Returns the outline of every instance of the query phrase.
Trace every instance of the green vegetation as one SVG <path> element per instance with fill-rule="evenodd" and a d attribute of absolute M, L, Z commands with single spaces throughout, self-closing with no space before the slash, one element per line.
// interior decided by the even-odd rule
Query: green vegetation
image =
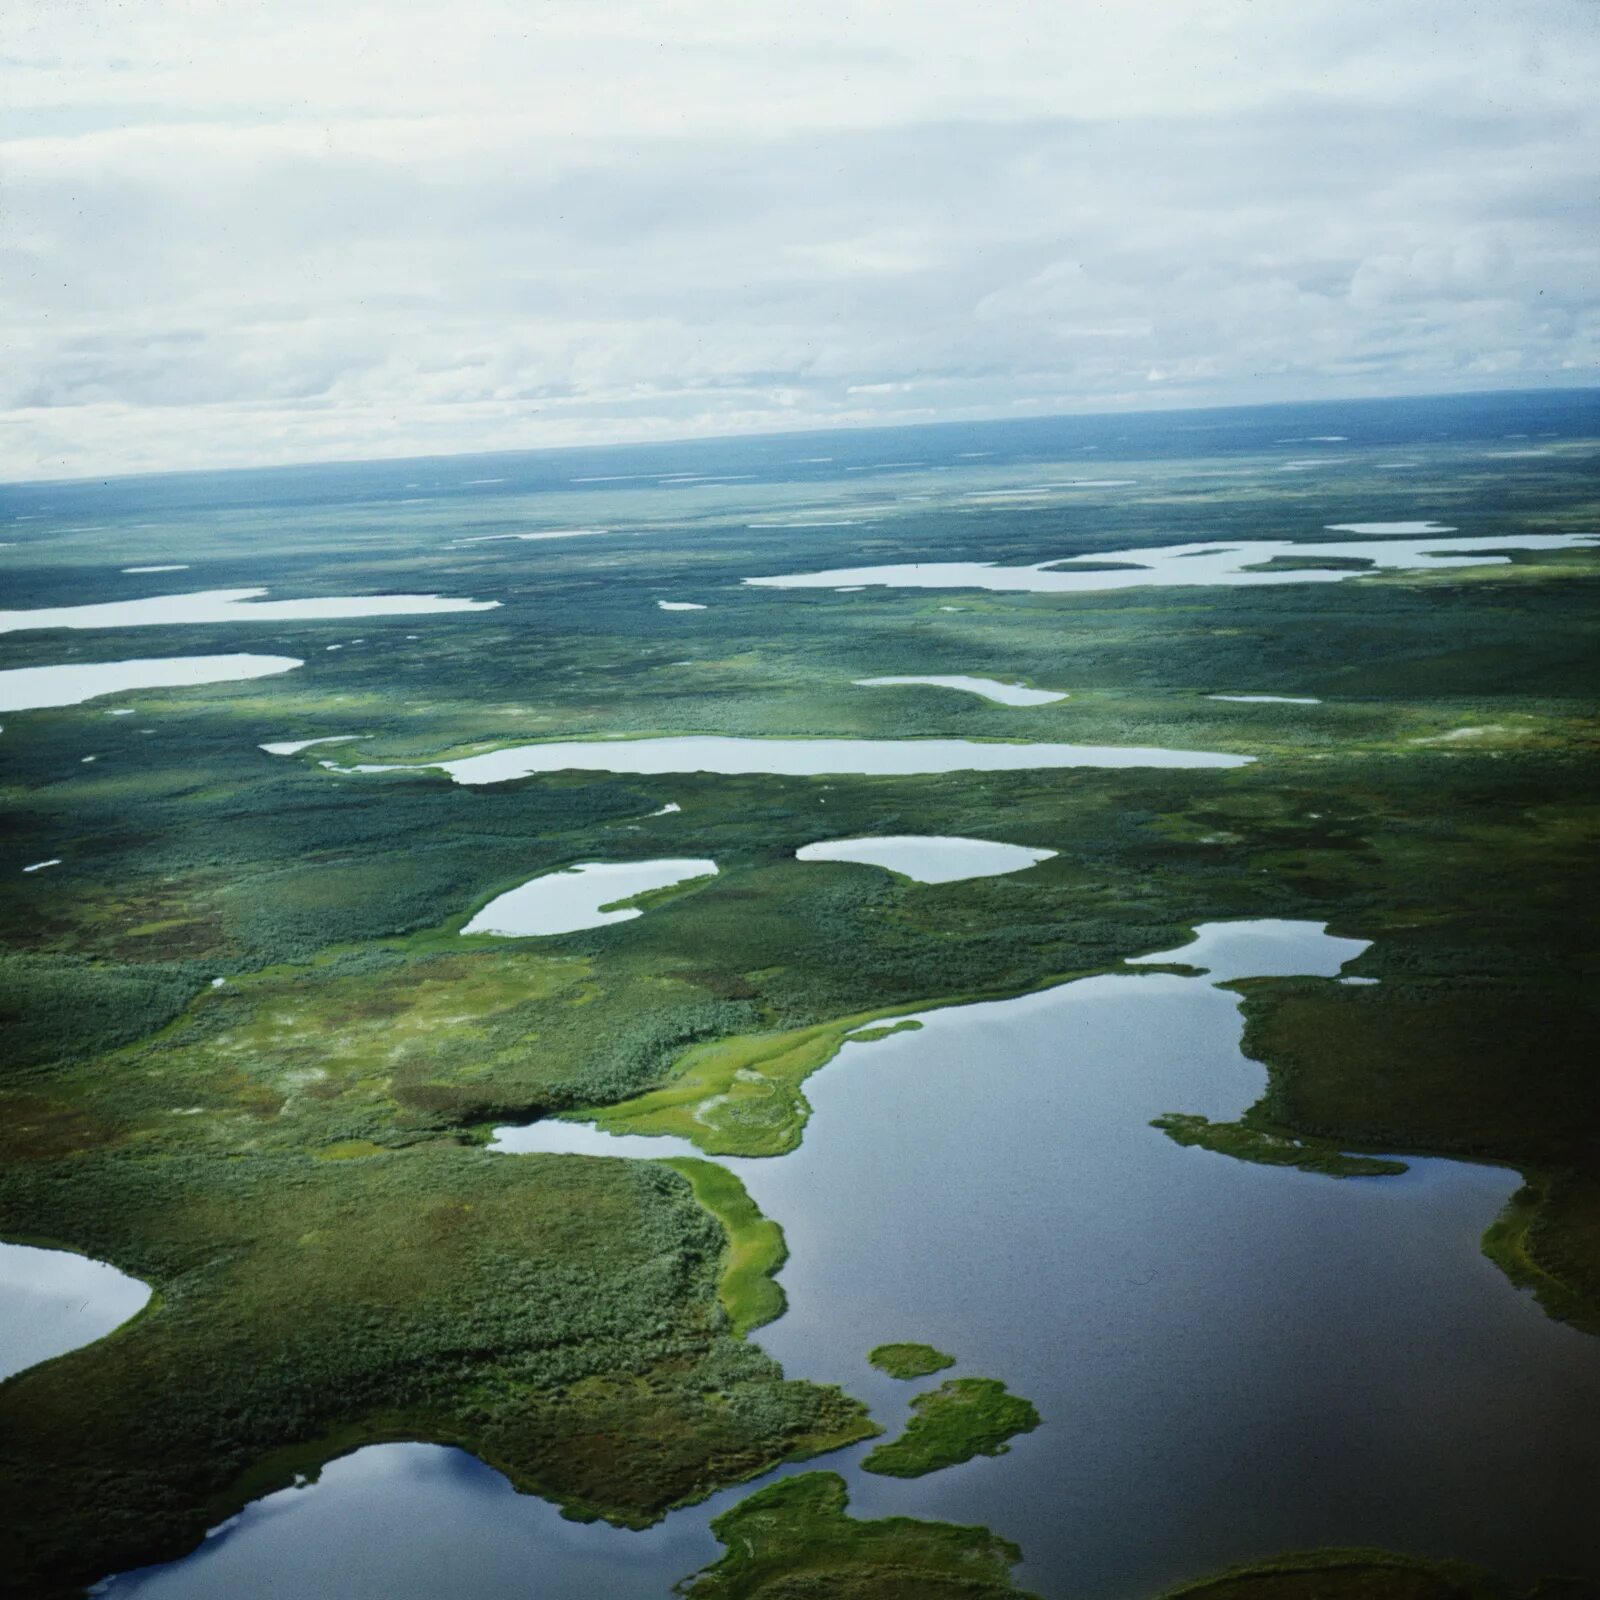
<path fill-rule="evenodd" d="M 264 1153 L 229 1161 L 154 1153 L 135 1140 L 87 1154 L 10 1165 L 0 1197 L 12 1229 L 68 1237 L 154 1285 L 158 1301 L 112 1337 L 26 1371 L 0 1387 L 0 1566 L 24 1593 L 51 1593 L 141 1561 L 178 1555 L 249 1499 L 360 1444 L 399 1437 L 460 1444 L 571 1514 L 639 1526 L 722 1485 L 874 1433 L 858 1405 L 836 1390 L 788 1381 L 758 1346 L 734 1337 L 719 1299 L 729 1241 L 685 1177 L 661 1164 L 574 1157 L 497 1157 L 438 1143 L 344 1162 Z"/>
<path fill-rule="evenodd" d="M 1004 1384 L 994 1379 L 963 1378 L 947 1380 L 936 1389 L 919 1394 L 911 1401 L 913 1416 L 900 1438 L 877 1446 L 862 1460 L 863 1470 L 904 1478 L 918 1477 L 969 1460 L 978 1455 L 995 1456 L 1007 1453 L 1009 1439 L 1037 1428 L 1041 1418 L 1032 1403 L 1008 1392 Z"/>
<path fill-rule="evenodd" d="M 797 1600 L 813 1596 L 836 1600 L 1037 1600 L 1014 1588 L 1009 1571 L 1022 1557 L 1019 1548 L 984 1529 L 898 1517 L 864 1522 L 845 1515 L 848 1502 L 845 1481 L 833 1473 L 815 1472 L 789 1477 L 753 1495 L 712 1522 L 712 1530 L 728 1552 L 715 1564 L 677 1586 L 686 1600 Z"/>
<path fill-rule="evenodd" d="M 713 1163 L 689 1158 L 669 1158 L 665 1163 L 688 1179 L 697 1201 L 719 1221 L 727 1239 L 718 1290 L 719 1300 L 735 1333 L 740 1336 L 777 1318 L 785 1309 L 785 1295 L 774 1278 L 787 1256 L 783 1232 L 777 1223 L 763 1216 L 736 1175 Z"/>
<path fill-rule="evenodd" d="M 1278 1135 L 1238 1122 L 1213 1122 L 1197 1114 L 1168 1113 L 1153 1119 L 1151 1125 L 1161 1129 L 1175 1142 L 1184 1146 L 1196 1146 L 1242 1160 L 1269 1166 L 1287 1166 L 1338 1178 L 1396 1175 L 1407 1171 L 1405 1162 L 1347 1154 L 1333 1147 Z"/>
<path fill-rule="evenodd" d="M 908 1380 L 924 1377 L 953 1366 L 956 1358 L 926 1344 L 911 1342 L 881 1344 L 870 1351 L 868 1358 L 870 1364 L 894 1378 Z"/>

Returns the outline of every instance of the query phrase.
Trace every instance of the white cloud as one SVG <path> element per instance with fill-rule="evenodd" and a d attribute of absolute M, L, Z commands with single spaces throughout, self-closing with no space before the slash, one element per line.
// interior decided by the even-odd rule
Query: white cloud
<path fill-rule="evenodd" d="M 1597 350 L 1592 170 L 1600 27 L 1582 0 L 1528 0 L 1468 9 L 1446 0 L 1196 0 L 997 0 L 774 3 L 727 0 L 466 0 L 331 8 L 298 0 L 13 0 L 2 41 L 10 111 L 0 116 L 0 474 L 22 476 L 491 448 L 948 416 L 1593 380 Z"/>

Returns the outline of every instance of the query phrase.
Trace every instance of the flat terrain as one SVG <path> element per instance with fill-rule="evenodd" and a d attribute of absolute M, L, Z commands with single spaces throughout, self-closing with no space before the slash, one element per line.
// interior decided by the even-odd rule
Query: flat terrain
<path fill-rule="evenodd" d="M 903 477 L 768 465 L 757 483 L 578 490 L 570 462 L 530 489 L 433 489 L 481 473 L 435 463 L 0 491 L 7 605 L 16 610 L 255 586 L 277 598 L 398 593 L 500 601 L 492 611 L 8 633 L 0 669 L 252 650 L 306 662 L 271 679 L 115 693 L 70 707 L 7 712 L 0 738 L 0 1017 L 0 1234 L 82 1250 L 150 1283 L 152 1304 L 122 1331 L 0 1385 L 0 1567 L 15 1594 L 53 1594 L 185 1549 L 253 1496 L 365 1441 L 456 1442 L 573 1512 L 636 1526 L 721 1487 L 874 1431 L 857 1400 L 784 1375 L 746 1334 L 781 1311 L 782 1238 L 720 1167 L 486 1154 L 490 1126 L 568 1112 L 692 1139 L 708 1156 L 777 1154 L 805 1136 L 805 1080 L 850 1038 L 936 1004 L 1016 993 L 1179 945 L 1199 921 L 1309 917 L 1372 943 L 1356 986 L 1329 979 L 1246 980 L 1247 1049 L 1267 1066 L 1270 1088 L 1238 1127 L 1187 1129 L 1210 1150 L 1301 1165 L 1428 1152 L 1516 1166 L 1526 1185 L 1486 1247 L 1553 1314 L 1600 1333 L 1600 1092 L 1594 1072 L 1596 807 L 1599 556 L 1590 549 L 1517 553 L 1516 536 L 1600 530 L 1595 407 L 1568 397 L 1546 455 L 1504 459 L 1488 447 L 1521 417 L 1386 424 L 1416 468 L 1385 471 L 1399 444 L 1341 445 L 1337 471 L 1281 473 L 1265 432 L 1092 457 L 1121 487 L 1010 504 L 967 498 L 1056 472 L 1066 444 Z M 747 576 L 921 561 L 1032 562 L 1207 540 L 1343 540 L 1330 524 L 1426 517 L 1507 544 L 1504 564 L 1244 589 L 1211 585 L 1074 594 L 752 588 Z M 558 773 L 465 788 L 426 764 L 537 740 L 679 735 L 1036 741 L 1215 751 L 1256 758 L 1235 770 L 1083 769 L 899 777 Z M 665 858 L 714 859 L 718 874 L 645 899 L 639 918 L 546 939 L 463 938 L 461 927 L 497 894 L 563 865 Z M 1023 872 L 923 886 L 870 866 L 794 860 L 808 842 L 873 835 L 959 835 L 1056 852 Z M 857 687 L 857 679 L 948 673 L 1059 687 L 1070 699 L 1020 708 L 934 686 Z M 985 1545 L 983 1584 L 960 1593 L 1007 1592 L 1005 1551 Z M 692 1594 L 779 1593 L 728 1573 Z M 510 534 L 581 527 L 611 531 L 538 543 Z M 190 564 L 158 578 L 123 574 L 131 562 Z M 273 756 L 261 744 L 361 737 Z"/>

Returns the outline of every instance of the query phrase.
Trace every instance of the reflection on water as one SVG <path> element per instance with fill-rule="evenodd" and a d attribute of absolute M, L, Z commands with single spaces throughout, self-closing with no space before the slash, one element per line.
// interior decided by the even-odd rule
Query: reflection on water
<path fill-rule="evenodd" d="M 1259 1094 L 1264 1071 L 1239 1053 L 1240 1000 L 1215 984 L 1248 975 L 1303 973 L 1333 978 L 1367 946 L 1301 922 L 1211 924 L 1169 958 L 1208 969 L 1205 978 L 1153 973 L 1100 976 L 1012 1000 L 924 1012 L 922 1030 L 852 1045 L 806 1085 L 813 1112 L 801 1149 L 781 1159 L 727 1161 L 788 1235 L 788 1314 L 756 1335 L 792 1375 L 844 1383 L 893 1429 L 916 1389 L 871 1370 L 865 1352 L 883 1340 L 923 1339 L 957 1355 L 955 1374 L 995 1375 L 1038 1404 L 1045 1424 L 1003 1455 L 904 1483 L 859 1473 L 860 1445 L 827 1459 L 848 1476 L 854 1515 L 901 1514 L 986 1524 L 1024 1546 L 1021 1583 L 1047 1596 L 1127 1600 L 1237 1560 L 1315 1544 L 1377 1544 L 1479 1560 L 1515 1574 L 1600 1567 L 1591 1495 L 1600 1461 L 1600 1363 L 1594 1343 L 1548 1320 L 1480 1255 L 1477 1239 L 1518 1181 L 1506 1170 L 1419 1160 L 1405 1176 L 1351 1181 L 1249 1165 L 1174 1144 L 1146 1123 L 1163 1110 L 1230 1118 Z M 672 1582 L 715 1554 L 705 1521 L 749 1490 L 733 1489 L 643 1535 L 571 1525 L 456 1454 L 385 1446 L 330 1469 L 322 1486 L 268 1499 L 197 1556 L 110 1588 L 165 1599 L 316 1592 L 307 1571 L 334 1571 L 341 1594 L 557 1600 L 668 1593 Z M 666 1155 L 674 1141 L 612 1137 L 570 1123 L 502 1131 L 497 1148 Z"/>

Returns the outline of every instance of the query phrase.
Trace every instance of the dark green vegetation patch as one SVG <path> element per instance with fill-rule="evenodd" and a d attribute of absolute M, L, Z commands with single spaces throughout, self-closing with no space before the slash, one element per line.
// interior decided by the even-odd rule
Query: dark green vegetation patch
<path fill-rule="evenodd" d="M 940 1387 L 915 1396 L 911 1403 L 913 1415 L 901 1437 L 877 1446 L 861 1461 L 864 1470 L 895 1477 L 912 1478 L 964 1462 L 978 1455 L 997 1456 L 1008 1452 L 1010 1439 L 1038 1427 L 1041 1418 L 1030 1401 L 1010 1393 L 1001 1381 L 981 1378 L 947 1379 Z"/>
<path fill-rule="evenodd" d="M 712 1530 L 727 1551 L 720 1561 L 677 1587 L 686 1600 L 931 1600 L 1037 1600 L 1014 1587 L 1009 1571 L 1022 1557 L 1018 1547 L 984 1529 L 902 1518 L 860 1521 L 845 1515 L 848 1502 L 845 1481 L 834 1473 L 815 1472 L 787 1478 L 752 1496 L 712 1522 Z"/>
<path fill-rule="evenodd" d="M 1313 1143 L 1255 1129 L 1242 1122 L 1213 1122 L 1199 1114 L 1167 1113 L 1152 1120 L 1151 1125 L 1163 1130 L 1174 1142 L 1187 1147 L 1197 1147 L 1261 1165 L 1290 1167 L 1334 1177 L 1352 1177 L 1398 1175 L 1408 1170 L 1405 1163 L 1387 1159 L 1347 1154 L 1332 1146 Z"/>

